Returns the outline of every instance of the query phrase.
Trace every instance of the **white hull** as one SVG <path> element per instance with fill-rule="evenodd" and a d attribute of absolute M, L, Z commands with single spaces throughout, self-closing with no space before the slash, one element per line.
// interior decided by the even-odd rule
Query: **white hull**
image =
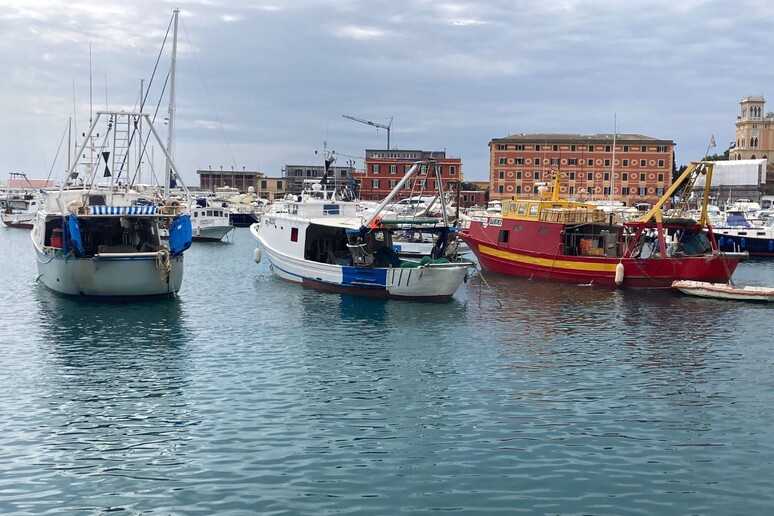
<path fill-rule="evenodd" d="M 293 226 L 305 226 L 305 224 L 288 220 L 279 221 L 277 216 L 275 224 L 254 224 L 249 230 L 258 241 L 272 267 L 273 272 L 282 279 L 319 290 L 395 299 L 439 301 L 449 299 L 466 279 L 468 270 L 473 264 L 469 262 L 436 264 L 433 263 L 411 268 L 395 267 L 371 267 L 340 264 L 322 263 L 305 259 L 296 249 L 303 251 L 303 246 L 287 246 L 288 235 Z M 286 248 L 283 253 L 283 244 Z"/>
<path fill-rule="evenodd" d="M 234 226 L 229 225 L 225 226 L 219 226 L 201 226 L 192 228 L 193 234 L 193 240 L 198 241 L 220 241 L 234 229 Z"/>
<path fill-rule="evenodd" d="M 34 213 L 22 212 L 24 213 L 0 213 L 0 218 L 5 225 L 9 227 L 15 227 L 28 229 L 32 228 L 36 214 Z"/>
<path fill-rule="evenodd" d="M 735 287 L 727 284 L 684 280 L 673 282 L 672 287 L 686 294 L 700 297 L 744 301 L 770 302 L 774 301 L 774 288 L 754 286 Z"/>
<path fill-rule="evenodd" d="M 36 249 L 38 275 L 38 281 L 48 288 L 61 294 L 81 296 L 124 298 L 161 296 L 176 293 L 182 284 L 183 276 L 183 256 L 169 257 L 170 270 L 167 274 L 164 265 L 164 256 L 157 253 L 119 253 L 98 255 L 90 258 L 80 258 L 57 256 L 46 254 Z"/>

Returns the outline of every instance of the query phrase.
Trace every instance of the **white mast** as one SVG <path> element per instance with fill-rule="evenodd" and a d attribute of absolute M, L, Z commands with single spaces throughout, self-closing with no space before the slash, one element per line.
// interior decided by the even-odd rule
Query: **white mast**
<path fill-rule="evenodd" d="M 165 188 L 164 186 L 165 197 L 169 196 L 170 181 L 172 172 L 172 160 L 174 159 L 173 144 L 175 101 L 175 82 L 176 60 L 177 42 L 178 20 L 179 9 L 174 9 L 174 21 L 173 38 L 172 55 L 170 77 L 170 90 L 169 97 L 168 118 L 167 159 L 165 170 Z"/>

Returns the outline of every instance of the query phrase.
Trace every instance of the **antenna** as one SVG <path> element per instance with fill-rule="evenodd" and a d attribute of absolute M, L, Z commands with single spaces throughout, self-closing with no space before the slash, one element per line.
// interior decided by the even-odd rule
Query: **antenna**
<path fill-rule="evenodd" d="M 387 130 L 387 150 L 390 150 L 390 134 L 393 117 L 390 117 L 389 124 L 386 125 L 370 121 L 347 115 L 342 115 L 342 117 L 356 121 L 364 124 L 373 126 L 377 128 L 377 129 L 381 128 Z"/>

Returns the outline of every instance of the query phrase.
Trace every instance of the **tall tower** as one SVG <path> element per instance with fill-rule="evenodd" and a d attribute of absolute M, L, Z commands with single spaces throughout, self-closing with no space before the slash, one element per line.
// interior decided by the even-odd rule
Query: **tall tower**
<path fill-rule="evenodd" d="M 765 101 L 763 96 L 746 96 L 741 101 L 741 114 L 737 117 L 736 128 L 736 139 L 735 146 L 730 152 L 730 160 L 767 158 L 774 146 L 774 115 L 770 113 L 766 114 L 764 110 Z"/>

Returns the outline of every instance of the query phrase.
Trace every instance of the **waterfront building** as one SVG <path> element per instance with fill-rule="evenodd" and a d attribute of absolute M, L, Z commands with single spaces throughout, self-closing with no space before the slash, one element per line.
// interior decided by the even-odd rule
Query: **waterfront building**
<path fill-rule="evenodd" d="M 583 201 L 608 200 L 622 201 L 630 206 L 640 202 L 655 203 L 671 185 L 674 167 L 674 141 L 635 134 L 528 134 L 522 133 L 494 139 L 490 141 L 490 199 L 509 199 L 515 197 L 537 197 L 537 188 L 542 183 L 551 183 L 554 173 L 561 173 L 560 196 L 576 198 Z"/>
<path fill-rule="evenodd" d="M 285 189 L 288 193 L 298 195 L 302 193 L 305 180 L 321 180 L 325 172 L 325 165 L 298 165 L 286 164 L 283 170 L 283 176 L 286 182 Z M 350 161 L 344 166 L 331 165 L 329 169 L 328 186 L 340 187 L 347 186 L 354 175 L 354 162 Z"/>
<path fill-rule="evenodd" d="M 736 127 L 736 139 L 729 152 L 729 160 L 742 160 L 767 158 L 774 150 L 774 112 L 765 113 L 765 100 L 763 96 L 747 96 L 740 101 L 741 113 L 737 116 Z"/>
<path fill-rule="evenodd" d="M 464 181 L 461 157 L 447 157 L 446 151 L 400 150 L 401 149 L 383 150 L 366 150 L 364 173 L 359 177 L 360 185 L 360 198 L 367 200 L 380 200 L 387 196 L 416 161 L 431 159 L 435 160 L 435 166 L 440 172 L 443 192 L 456 189 L 459 184 Z M 414 196 L 434 195 L 438 188 L 436 176 L 433 172 L 420 175 L 406 183 L 398 194 L 396 199 L 402 199 Z"/>
<path fill-rule="evenodd" d="M 257 189 L 257 180 L 266 176 L 264 173 L 256 171 L 240 170 L 224 170 L 222 165 L 219 170 L 212 170 L 212 168 L 196 170 L 196 172 L 199 177 L 199 189 L 214 192 L 216 188 L 221 188 L 228 187 L 235 188 L 242 193 L 246 193 L 251 186 Z"/>

